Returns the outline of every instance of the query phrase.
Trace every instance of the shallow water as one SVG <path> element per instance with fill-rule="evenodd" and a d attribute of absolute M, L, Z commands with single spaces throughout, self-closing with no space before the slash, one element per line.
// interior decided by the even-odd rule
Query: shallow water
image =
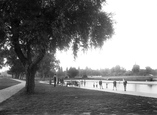
<path fill-rule="evenodd" d="M 128 82 L 127 85 L 126 89 L 127 91 L 140 92 L 153 94 L 157 94 L 157 84 L 153 83 L 153 84 L 149 82 L 150 83 L 144 82 L 141 83 L 137 82 Z M 80 82 L 80 86 L 83 87 L 96 88 L 100 88 L 99 85 L 99 81 L 97 80 L 85 80 L 85 83 L 84 80 L 81 81 L 83 82 L 79 81 Z M 111 81 L 107 81 L 103 80 L 103 84 L 102 85 L 104 89 L 109 89 L 113 90 L 113 82 Z M 122 81 L 118 81 L 117 84 L 117 90 L 122 91 L 124 91 L 124 86 Z"/>

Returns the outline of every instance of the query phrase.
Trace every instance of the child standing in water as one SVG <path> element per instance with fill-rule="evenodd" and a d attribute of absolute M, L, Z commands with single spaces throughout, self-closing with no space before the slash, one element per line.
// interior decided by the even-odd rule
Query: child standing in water
<path fill-rule="evenodd" d="M 101 81 L 100 79 L 99 84 L 100 89 L 103 89 L 102 83 L 102 79 Z"/>
<path fill-rule="evenodd" d="M 115 81 L 113 81 L 113 91 L 115 87 L 116 91 L 117 89 L 117 82 Z"/>
<path fill-rule="evenodd" d="M 126 91 L 127 81 L 123 79 L 124 91 Z"/>

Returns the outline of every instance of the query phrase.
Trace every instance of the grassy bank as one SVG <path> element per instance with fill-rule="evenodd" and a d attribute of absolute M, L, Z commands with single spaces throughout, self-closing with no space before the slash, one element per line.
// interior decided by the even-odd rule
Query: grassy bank
<path fill-rule="evenodd" d="M 9 78 L 1 78 L 0 81 L 0 90 L 3 89 L 4 89 L 17 84 L 20 83 L 20 82 L 13 80 Z"/>
<path fill-rule="evenodd" d="M 40 84 L 36 84 L 35 94 L 31 95 L 27 95 L 22 91 L 6 101 L 0 104 L 0 115 L 10 115 L 14 114 L 25 115 L 75 115 L 84 115 L 88 113 L 88 114 L 93 115 L 109 115 L 113 114 L 118 115 L 150 115 L 156 115 L 157 113 L 157 99 L 135 96 L 125 95 L 112 93 L 96 91 L 82 89 L 70 87 L 65 87 L 59 86 L 54 88 L 52 85 Z"/>

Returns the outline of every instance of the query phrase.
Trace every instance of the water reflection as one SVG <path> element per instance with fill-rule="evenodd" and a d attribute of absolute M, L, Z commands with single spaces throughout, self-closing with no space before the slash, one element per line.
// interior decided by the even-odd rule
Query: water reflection
<path fill-rule="evenodd" d="M 136 83 L 130 83 L 128 82 L 126 90 L 128 91 L 139 92 L 148 93 L 157 94 L 157 84 L 148 84 L 147 83 L 143 84 L 134 82 Z M 86 84 L 85 87 L 94 88 L 99 88 L 99 81 L 97 80 L 86 80 Z M 103 81 L 102 85 L 104 89 L 108 89 L 112 90 L 113 88 L 113 82 L 111 81 Z M 124 91 L 124 86 L 122 81 L 118 81 L 117 84 L 117 90 L 122 91 Z"/>

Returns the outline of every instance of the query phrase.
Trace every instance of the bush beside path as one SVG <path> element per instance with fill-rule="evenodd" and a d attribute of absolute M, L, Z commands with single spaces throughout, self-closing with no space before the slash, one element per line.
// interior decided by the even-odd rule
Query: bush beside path
<path fill-rule="evenodd" d="M 35 93 L 31 95 L 26 95 L 23 90 L 22 90 L 15 95 L 11 97 L 11 98 L 0 104 L 0 115 L 10 115 L 14 114 L 25 115 L 75 115 L 156 115 L 157 113 L 157 99 L 153 98 L 144 97 L 127 95 L 111 93 L 107 92 L 96 91 L 83 89 L 71 87 L 65 87 L 61 86 L 53 87 L 53 85 L 42 84 L 36 83 Z"/>

